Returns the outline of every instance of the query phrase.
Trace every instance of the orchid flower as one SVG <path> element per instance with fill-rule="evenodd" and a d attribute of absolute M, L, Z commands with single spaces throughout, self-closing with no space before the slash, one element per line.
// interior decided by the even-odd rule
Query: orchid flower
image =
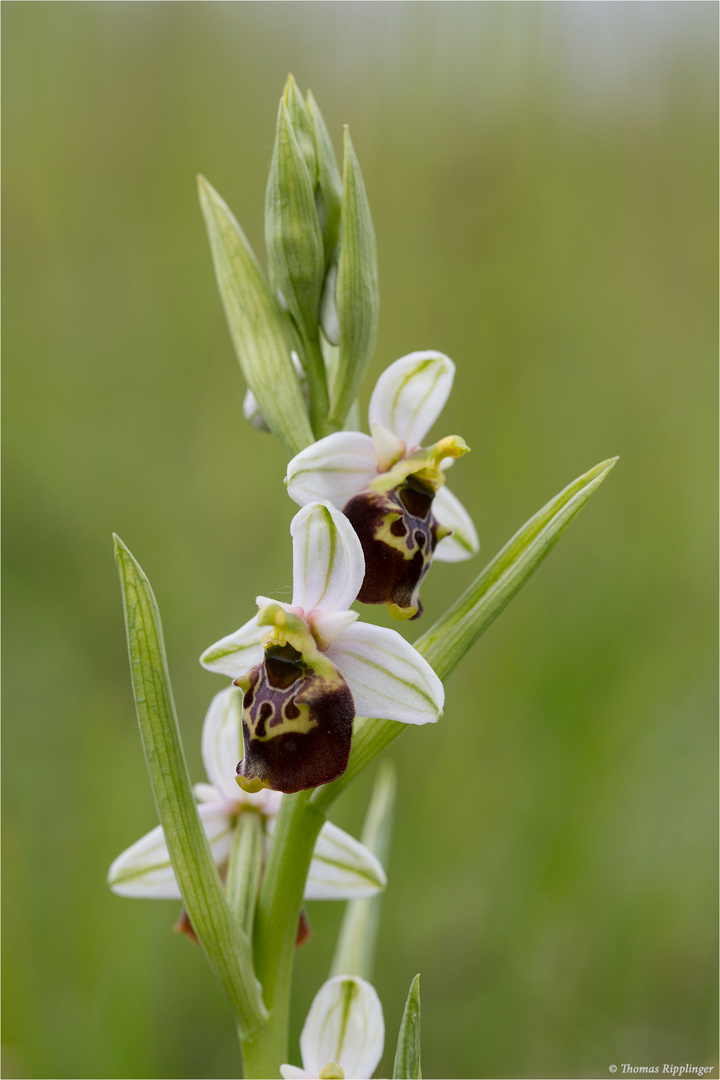
<path fill-rule="evenodd" d="M 348 519 L 328 502 L 312 502 L 295 515 L 290 527 L 293 540 L 293 603 L 281 603 L 260 595 L 257 614 L 235 632 L 208 648 L 200 662 L 211 671 L 229 675 L 244 692 L 243 725 L 244 752 L 236 781 L 249 793 L 267 787 L 289 793 L 330 782 L 345 771 L 351 746 L 353 718 L 358 715 L 416 724 L 435 722 L 443 712 L 444 692 L 441 681 L 420 654 L 395 631 L 362 623 L 350 608 L 366 576 L 362 546 Z"/>
<path fill-rule="evenodd" d="M 199 813 L 216 864 L 221 871 L 229 858 L 235 828 L 241 814 L 248 811 L 261 815 L 267 839 L 272 833 L 282 797 L 279 792 L 264 789 L 254 794 L 240 790 L 234 779 L 235 763 L 241 755 L 242 691 L 230 686 L 215 696 L 206 715 L 202 738 L 202 755 L 210 784 L 198 783 L 194 788 Z M 323 826 L 316 843 L 304 893 L 305 900 L 342 900 L 369 897 L 382 890 L 387 882 L 384 871 L 374 853 L 330 822 Z M 119 895 L 134 897 L 180 899 L 181 895 L 172 867 L 162 828 L 158 826 L 120 855 L 109 868 L 108 884 Z"/>
<path fill-rule="evenodd" d="M 439 415 L 449 395 L 456 367 L 448 357 L 434 350 L 411 353 L 394 362 L 381 375 L 370 398 L 369 415 L 370 436 L 356 431 L 338 431 L 305 448 L 290 461 L 285 481 L 290 495 L 300 506 L 317 499 L 327 499 L 346 514 L 360 537 L 366 562 L 366 576 L 357 599 L 366 603 L 385 603 L 394 618 L 417 618 L 422 612 L 418 588 L 434 557 L 442 561 L 459 561 L 475 554 L 480 549 L 476 530 L 466 510 L 444 484 L 444 469 L 469 448 L 459 436 L 446 437 L 427 449 L 419 444 Z"/>
<path fill-rule="evenodd" d="M 353 1080 L 369 1080 L 382 1057 L 384 1045 L 384 1021 L 381 1003 L 373 986 L 358 976 L 338 975 L 324 983 L 312 1004 L 301 1033 L 300 1044 L 303 1069 L 284 1063 L 280 1068 L 284 1080 L 343 1080 L 347 1077 Z"/>

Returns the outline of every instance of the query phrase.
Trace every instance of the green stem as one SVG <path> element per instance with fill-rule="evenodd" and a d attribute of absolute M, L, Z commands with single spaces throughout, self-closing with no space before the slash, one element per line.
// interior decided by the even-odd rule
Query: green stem
<path fill-rule="evenodd" d="M 310 405 L 310 422 L 317 441 L 335 428 L 328 425 L 328 416 L 330 407 L 327 375 L 324 358 L 322 353 L 318 331 L 312 340 L 304 336 L 303 345 L 303 351 L 306 362 L 305 369 L 308 381 Z"/>
<path fill-rule="evenodd" d="M 268 1026 L 250 1035 L 243 1044 L 247 1077 L 278 1077 L 280 1064 L 287 1060 L 288 1012 L 295 939 L 305 882 L 316 840 L 330 805 L 352 780 L 407 727 L 391 720 L 356 719 L 349 766 L 341 778 L 318 789 L 283 798 L 256 914 L 254 945 L 255 971 L 262 984 L 265 1004 L 271 1016 Z M 535 515 L 516 534 L 445 615 L 415 644 L 441 678 L 445 680 L 477 639 L 542 562 L 571 521 L 612 468 L 616 459 L 601 463 L 569 485 Z"/>
<path fill-rule="evenodd" d="M 307 875 L 318 834 L 325 821 L 324 813 L 309 805 L 309 790 L 283 798 L 276 824 L 255 917 L 254 938 L 255 971 L 262 985 L 264 1001 L 270 1015 L 269 1025 L 257 1031 L 243 1042 L 246 1076 L 251 1078 L 276 1077 L 280 1076 L 280 1064 L 288 1060 L 288 1023 L 291 982 L 298 922 Z"/>
<path fill-rule="evenodd" d="M 239 926 L 250 940 L 253 923 L 261 876 L 263 855 L 263 824 L 259 814 L 251 810 L 242 810 L 234 831 L 233 842 L 229 860 L 226 882 L 228 905 Z"/>

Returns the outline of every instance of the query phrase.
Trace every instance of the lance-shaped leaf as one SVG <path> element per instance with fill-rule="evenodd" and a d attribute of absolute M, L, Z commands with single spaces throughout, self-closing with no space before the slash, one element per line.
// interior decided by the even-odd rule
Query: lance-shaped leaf
<path fill-rule="evenodd" d="M 288 452 L 296 453 L 314 440 L 300 383 L 291 358 L 291 347 L 283 325 L 286 319 L 268 288 L 256 259 L 241 229 L 227 205 L 203 177 L 198 177 L 199 194 L 208 232 L 218 284 L 235 350 L 244 376 L 256 399 L 265 422 Z"/>
<path fill-rule="evenodd" d="M 316 340 L 321 290 L 324 277 L 324 257 L 322 237 L 315 202 L 314 185 L 293 128 L 286 102 L 282 99 L 279 106 L 275 145 L 266 193 L 265 236 L 272 281 L 280 291 L 305 343 Z M 308 359 L 306 346 L 301 357 L 307 370 Z"/>
<path fill-rule="evenodd" d="M 372 977 L 382 897 L 377 896 L 367 899 L 352 899 L 347 903 L 331 969 L 330 975 L 345 974 L 358 975 L 368 980 Z M 378 859 L 383 865 L 387 865 L 387 857 L 389 852 L 396 787 L 395 769 L 392 762 L 384 761 L 380 765 L 363 827 L 362 842 Z"/>
<path fill-rule="evenodd" d="M 422 1074 L 421 1068 L 420 1019 L 420 1005 L 419 974 L 413 978 L 401 1023 L 394 1063 L 393 1080 L 421 1080 Z"/>
<path fill-rule="evenodd" d="M 606 477 L 618 459 L 614 458 L 602 462 L 575 480 L 548 503 L 519 530 L 452 607 L 415 645 L 441 679 L 446 679 L 477 639 L 500 613 L 547 556 L 568 526 Z M 347 768 L 342 777 L 313 794 L 311 803 L 324 811 L 344 789 L 403 729 L 387 721 L 366 719 L 356 721 L 351 754 Z"/>
<path fill-rule="evenodd" d="M 379 297 L 376 240 L 365 188 L 348 129 L 345 129 L 342 208 L 340 230 L 340 249 L 336 295 L 336 303 L 339 328 L 339 363 L 332 393 L 331 420 L 341 427 L 357 395 L 375 346 L 379 316 Z"/>
<path fill-rule="evenodd" d="M 519 530 L 451 608 L 415 645 L 444 679 L 453 670 L 461 658 L 536 570 L 558 541 L 567 527 L 608 474 L 618 459 L 613 458 L 602 462 L 575 480 L 550 501 Z"/>
<path fill-rule="evenodd" d="M 233 1009 L 240 1029 L 244 1035 L 251 1035 L 267 1018 L 258 985 L 254 975 L 249 941 L 236 925 L 230 913 L 194 799 L 181 742 L 170 684 L 159 613 L 153 592 L 145 575 L 124 544 L 115 536 L 115 554 L 121 581 L 133 687 L 141 736 L 156 804 L 175 875 L 189 916 L 199 941 Z"/>

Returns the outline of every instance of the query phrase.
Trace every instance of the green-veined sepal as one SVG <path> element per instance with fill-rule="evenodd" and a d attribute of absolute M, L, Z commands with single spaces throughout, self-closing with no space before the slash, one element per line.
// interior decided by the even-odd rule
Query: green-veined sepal
<path fill-rule="evenodd" d="M 380 861 L 367 846 L 328 821 L 323 827 L 316 843 L 304 893 L 305 900 L 349 900 L 373 897 L 385 888 L 386 876 Z"/>
<path fill-rule="evenodd" d="M 157 826 L 127 849 L 113 861 L 108 873 L 107 882 L 113 892 L 126 897 L 156 899 L 181 899 L 182 895 L 176 879 L 162 826 Z M 232 842 L 232 814 L 221 800 L 202 804 L 198 808 L 198 813 L 208 840 L 214 863 L 218 866 L 228 858 Z"/>
<path fill-rule="evenodd" d="M 311 1077 L 321 1077 L 325 1068 L 330 1064 L 339 1065 L 344 1076 L 353 1080 L 366 1080 L 371 1077 L 382 1055 L 384 1044 L 384 1023 L 382 1007 L 374 987 L 363 979 L 346 975 L 338 975 L 324 983 L 313 1001 L 301 1033 L 300 1046 L 304 1072 Z M 296 1076 L 297 1072 L 282 1065 L 283 1077 Z"/>

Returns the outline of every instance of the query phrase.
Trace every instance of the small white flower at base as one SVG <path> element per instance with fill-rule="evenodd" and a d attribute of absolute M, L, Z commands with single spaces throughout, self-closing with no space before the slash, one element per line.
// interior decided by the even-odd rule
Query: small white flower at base
<path fill-rule="evenodd" d="M 283 796 L 266 788 L 256 793 L 245 792 L 234 783 L 235 763 L 241 755 L 242 690 L 231 687 L 215 695 L 206 716 L 202 738 L 202 756 L 210 783 L 197 784 L 194 789 L 200 818 L 216 865 L 221 869 L 229 857 L 236 825 L 242 812 L 260 813 L 265 824 L 266 837 L 271 836 Z M 374 853 L 329 821 L 323 827 L 317 840 L 304 892 L 305 900 L 367 898 L 382 890 L 387 882 L 384 871 Z M 120 855 L 109 868 L 108 883 L 113 891 L 122 896 L 164 899 L 181 899 L 162 829 L 159 825 Z"/>
<path fill-rule="evenodd" d="M 300 510 L 291 523 L 293 546 L 293 593 L 290 605 L 258 596 L 259 613 L 235 632 L 207 649 L 200 661 L 209 670 L 231 676 L 242 691 L 243 754 L 236 781 L 250 793 L 264 787 L 290 793 L 328 783 L 345 772 L 351 747 L 353 719 L 356 715 L 415 724 L 434 722 L 440 717 L 445 696 L 442 683 L 425 659 L 395 631 L 355 621 L 358 613 L 350 610 L 366 574 L 362 546 L 348 519 L 330 503 L 313 502 Z"/>
<path fill-rule="evenodd" d="M 384 1045 L 384 1023 L 382 1007 L 376 992 L 370 983 L 358 976 L 338 975 L 325 982 L 313 1001 L 301 1034 L 300 1045 L 303 1069 L 285 1063 L 281 1067 L 283 1080 L 369 1080 L 382 1057 Z"/>
<path fill-rule="evenodd" d="M 411 353 L 390 365 L 380 377 L 373 392 L 369 409 L 370 436 L 356 431 L 337 431 L 302 450 L 289 462 L 286 480 L 289 495 L 301 506 L 315 499 L 327 499 L 348 516 L 361 540 L 366 563 L 366 575 L 358 599 L 365 603 L 385 603 L 395 618 L 417 618 L 422 611 L 418 587 L 433 560 L 456 561 L 471 557 L 480 549 L 476 530 L 467 512 L 444 484 L 444 469 L 468 449 L 463 440 L 453 435 L 426 449 L 419 445 L 445 405 L 454 378 L 455 366 L 446 355 L 433 351 Z"/>

